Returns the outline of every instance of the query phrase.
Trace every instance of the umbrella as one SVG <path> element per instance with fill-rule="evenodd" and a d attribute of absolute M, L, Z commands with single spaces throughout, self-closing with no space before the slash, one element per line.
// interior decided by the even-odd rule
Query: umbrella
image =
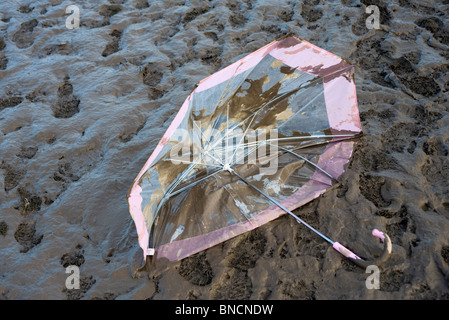
<path fill-rule="evenodd" d="M 391 241 L 385 233 L 374 229 L 373 234 L 384 242 L 384 252 L 377 260 L 365 261 L 337 242 L 332 240 L 291 212 L 322 194 L 336 182 L 351 157 L 356 137 L 362 131 L 359 117 L 354 79 L 354 67 L 348 61 L 294 36 L 286 36 L 265 46 L 199 82 L 187 98 L 157 146 L 131 186 L 128 196 L 130 212 L 135 222 L 139 240 L 145 258 L 149 256 L 179 260 L 211 247 L 245 232 L 252 230 L 281 216 L 287 214 L 328 242 L 339 252 L 361 266 L 382 263 L 391 251 Z"/>

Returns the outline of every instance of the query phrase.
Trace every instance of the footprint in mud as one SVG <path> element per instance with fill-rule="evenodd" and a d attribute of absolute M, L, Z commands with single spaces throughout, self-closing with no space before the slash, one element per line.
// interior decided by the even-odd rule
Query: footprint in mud
<path fill-rule="evenodd" d="M 266 244 L 267 240 L 259 229 L 256 229 L 244 235 L 243 234 L 241 239 L 230 251 L 230 252 L 226 258 L 226 266 L 242 270 L 247 270 L 254 267 L 258 259 L 262 256 L 265 251 Z"/>
<path fill-rule="evenodd" d="M 24 159 L 32 159 L 36 154 L 38 150 L 38 147 L 27 147 L 27 148 L 22 146 L 18 154 L 15 155 L 18 157 Z"/>
<path fill-rule="evenodd" d="M 361 39 L 357 41 L 356 46 L 357 48 L 351 56 L 350 58 L 355 60 L 360 67 L 365 70 L 379 70 L 379 66 L 388 64 L 388 60 L 387 56 L 388 52 L 386 48 L 384 48 L 383 43 L 386 37 L 386 34 L 382 32 L 378 32 L 370 37 Z"/>
<path fill-rule="evenodd" d="M 204 54 L 201 55 L 201 61 L 208 65 L 214 65 L 216 66 L 220 64 L 221 63 L 221 59 L 219 58 L 222 53 L 222 48 L 218 47 L 212 47 L 208 49 L 207 49 Z"/>
<path fill-rule="evenodd" d="M 19 7 L 18 11 L 21 13 L 29 13 L 33 11 L 34 9 L 34 7 L 30 7 L 30 4 L 26 4 L 28 5 L 23 5 Z"/>
<path fill-rule="evenodd" d="M 14 234 L 16 241 L 24 247 L 19 252 L 25 253 L 37 245 L 42 241 L 43 235 L 36 235 L 35 222 L 21 222 L 18 226 Z"/>
<path fill-rule="evenodd" d="M 231 14 L 229 17 L 229 21 L 232 27 L 241 27 L 246 24 L 247 20 L 247 18 L 241 13 L 246 11 L 242 9 L 241 3 L 237 3 L 239 2 L 232 0 L 234 1 L 228 1 L 227 6 L 231 12 Z"/>
<path fill-rule="evenodd" d="M 1 236 L 5 236 L 6 235 L 8 230 L 8 226 L 6 222 L 4 221 L 0 221 L 0 234 Z"/>
<path fill-rule="evenodd" d="M 186 258 L 182 260 L 179 267 L 178 272 L 182 277 L 194 285 L 203 286 L 210 284 L 214 276 L 211 266 L 209 262 L 206 257 L 206 252 L 201 252 L 197 254 Z"/>
<path fill-rule="evenodd" d="M 84 255 L 84 250 L 82 250 L 82 246 L 78 244 L 75 250 L 69 253 L 65 253 L 61 256 L 60 260 L 60 264 L 65 268 L 66 268 L 71 265 L 74 265 L 80 267 L 85 261 Z"/>
<path fill-rule="evenodd" d="M 120 141 L 125 143 L 131 141 L 131 139 L 135 136 L 145 127 L 147 120 L 145 119 L 139 126 L 132 131 L 130 132 L 123 132 L 119 137 Z"/>
<path fill-rule="evenodd" d="M 446 157 L 448 154 L 448 149 L 445 145 L 440 139 L 439 137 L 435 136 L 430 136 L 423 144 L 423 150 L 427 155 L 432 156 L 441 156 Z"/>
<path fill-rule="evenodd" d="M 246 300 L 250 299 L 252 292 L 252 283 L 247 271 L 235 268 L 230 271 L 222 275 L 219 281 L 212 286 L 210 293 L 210 299 L 215 300 Z"/>
<path fill-rule="evenodd" d="M 406 110 L 405 109 L 405 114 L 410 117 L 414 119 L 416 123 L 423 124 L 421 125 L 426 128 L 435 129 L 438 125 L 438 121 L 444 116 L 440 112 L 431 110 L 430 107 L 420 105 L 412 106 Z"/>
<path fill-rule="evenodd" d="M 322 10 L 316 8 L 320 1 L 318 0 L 315 0 L 311 1 L 305 2 L 302 4 L 301 11 L 301 16 L 308 22 L 315 22 L 320 19 L 323 15 L 323 14 Z"/>
<path fill-rule="evenodd" d="M 101 6 L 99 10 L 99 14 L 104 17 L 103 24 L 101 25 L 109 25 L 110 23 L 110 18 L 115 15 L 122 11 L 122 6 L 114 4 L 110 5 L 105 5 Z"/>
<path fill-rule="evenodd" d="M 295 13 L 293 8 L 290 8 L 286 10 L 282 10 L 279 14 L 279 18 L 285 22 L 289 22 L 293 20 L 294 13 Z"/>
<path fill-rule="evenodd" d="M 25 22 L 22 23 L 18 31 L 17 31 L 13 34 L 11 39 L 16 45 L 19 49 L 27 48 L 31 46 L 34 42 L 33 29 L 38 25 L 38 21 L 35 19 Z"/>
<path fill-rule="evenodd" d="M 294 236 L 294 241 L 296 249 L 296 256 L 303 255 L 308 255 L 316 257 L 319 261 L 323 261 L 327 247 L 325 244 L 316 237 L 314 235 L 311 230 L 304 230 L 304 228 L 299 229 L 295 229 Z"/>
<path fill-rule="evenodd" d="M 282 294 L 287 297 L 291 299 L 298 300 L 315 300 L 315 295 L 316 289 L 313 281 L 309 284 L 302 280 L 298 280 L 300 281 L 295 281 L 291 282 L 289 281 L 282 283 Z"/>
<path fill-rule="evenodd" d="M 155 87 L 159 84 L 162 79 L 164 74 L 163 73 L 160 69 L 158 65 L 154 63 L 148 63 L 144 68 L 142 73 L 143 79 L 143 83 L 151 87 Z"/>
<path fill-rule="evenodd" d="M 438 136 L 431 136 L 424 142 L 422 148 L 424 152 L 427 155 L 425 163 L 421 167 L 421 172 L 426 178 L 431 185 L 436 189 L 441 189 L 442 192 L 448 185 L 449 175 L 449 161 L 447 155 L 449 154 L 448 149 Z"/>
<path fill-rule="evenodd" d="M 260 256 L 262 256 L 265 250 L 267 240 L 259 229 L 256 229 L 248 233 L 240 236 L 240 239 L 234 247 L 233 247 L 225 258 L 226 266 L 230 268 L 230 271 L 224 273 L 218 281 L 211 287 L 211 299 L 236 299 L 238 300 L 249 299 L 252 293 L 252 283 L 250 278 L 248 275 L 248 269 L 254 268 L 256 263 Z"/>
<path fill-rule="evenodd" d="M 135 5 L 135 8 L 139 10 L 141 10 L 149 7 L 149 4 L 147 0 L 138 0 Z"/>
<path fill-rule="evenodd" d="M 0 56 L 0 70 L 6 70 L 7 68 L 8 61 L 7 57 L 3 54 L 1 55 Z"/>
<path fill-rule="evenodd" d="M 313 256 L 321 260 L 323 259 L 326 249 L 326 245 L 309 229 L 304 227 L 296 222 L 290 221 L 293 225 L 293 242 L 294 246 L 290 250 L 292 255 L 298 256 L 307 255 Z M 320 198 L 318 198 L 293 211 L 294 214 L 311 226 L 320 230 L 320 217 L 321 215 L 319 209 Z"/>
<path fill-rule="evenodd" d="M 92 277 L 94 276 L 87 276 L 79 279 L 80 283 L 80 288 L 78 289 L 68 289 L 65 287 L 61 292 L 66 293 L 67 299 L 68 300 L 79 300 L 84 297 L 84 296 L 89 289 L 96 283 L 96 280 Z"/>
<path fill-rule="evenodd" d="M 380 289 L 381 291 L 390 292 L 394 292 L 399 290 L 404 284 L 408 282 L 408 281 L 405 276 L 403 271 L 399 270 L 384 270 L 380 279 Z"/>
<path fill-rule="evenodd" d="M 390 62 L 389 53 L 389 49 L 384 46 L 384 42 L 386 38 L 387 34 L 379 31 L 367 38 L 363 38 L 357 41 L 356 46 L 357 48 L 351 56 L 360 67 L 365 70 L 370 71 L 370 79 L 375 83 L 382 86 L 392 88 L 397 87 L 387 76 L 391 71 L 386 67 L 378 67 L 381 66 L 389 66 Z M 353 32 L 358 32 L 359 25 L 355 24 Z"/>
<path fill-rule="evenodd" d="M 210 9 L 208 5 L 207 6 L 206 4 L 202 6 L 197 8 L 193 8 L 187 12 L 185 14 L 182 20 L 182 23 L 185 25 L 197 18 L 198 16 L 203 14 L 207 12 Z"/>
<path fill-rule="evenodd" d="M 359 177 L 359 187 L 360 191 L 365 198 L 373 203 L 378 208 L 390 206 L 391 201 L 386 201 L 382 196 L 382 187 L 385 183 L 385 178 L 381 176 L 373 176 L 375 175 L 361 173 Z"/>
<path fill-rule="evenodd" d="M 14 107 L 18 105 L 23 102 L 23 97 L 17 96 L 12 96 L 12 97 L 0 99 L 0 111 L 6 108 L 9 108 Z"/>
<path fill-rule="evenodd" d="M 443 21 L 436 17 L 430 17 L 428 18 L 423 18 L 416 21 L 415 24 L 431 32 L 436 39 L 442 43 L 448 45 L 449 43 L 449 30 L 445 29 Z"/>
<path fill-rule="evenodd" d="M 34 213 L 41 210 L 42 200 L 40 196 L 36 194 L 29 191 L 27 186 L 24 187 L 22 187 L 18 188 L 18 192 L 20 197 L 20 201 L 19 206 L 18 208 L 21 214 Z"/>
<path fill-rule="evenodd" d="M 425 162 L 421 167 L 421 173 L 426 177 L 427 181 L 431 184 L 435 191 L 438 191 L 442 193 L 446 192 L 447 190 L 449 178 L 449 159 L 444 156 L 428 156 Z"/>
<path fill-rule="evenodd" d="M 158 87 L 164 77 L 164 73 L 160 69 L 160 65 L 153 63 L 149 63 L 143 68 L 142 75 L 143 79 L 143 83 L 149 87 L 149 99 L 154 100 L 161 98 L 167 91 Z"/>
<path fill-rule="evenodd" d="M 375 146 L 376 142 L 367 140 L 362 138 L 359 145 L 357 145 L 352 158 L 350 161 L 349 168 L 361 169 L 375 172 L 385 170 L 397 169 L 399 166 L 397 161 L 387 152 Z"/>
<path fill-rule="evenodd" d="M 69 80 L 67 76 L 63 83 L 59 86 L 58 91 L 58 100 L 56 104 L 52 107 L 55 118 L 69 118 L 73 116 L 79 112 L 79 107 L 80 101 L 77 97 L 73 95 L 73 87 Z"/>
<path fill-rule="evenodd" d="M 403 153 L 406 149 L 409 153 L 413 153 L 416 146 L 416 141 L 411 138 L 414 137 L 420 137 L 423 133 L 421 128 L 414 123 L 397 122 L 386 130 L 381 136 L 381 140 L 384 147 L 388 153 L 395 152 Z"/>
<path fill-rule="evenodd" d="M 106 57 L 110 55 L 119 51 L 120 49 L 119 43 L 122 35 L 122 32 L 118 30 L 114 30 L 109 34 L 112 36 L 112 40 L 106 46 L 102 54 L 103 57 Z"/>
<path fill-rule="evenodd" d="M 54 173 L 53 178 L 56 181 L 72 182 L 77 181 L 81 178 L 73 172 L 72 165 L 68 162 L 66 162 L 59 165 L 57 172 Z"/>
<path fill-rule="evenodd" d="M 445 262 L 445 263 L 449 265 L 449 246 L 443 246 L 440 253 L 442 257 Z"/>
<path fill-rule="evenodd" d="M 43 48 L 41 52 L 39 54 L 39 58 L 43 58 L 53 54 L 66 55 L 68 55 L 72 53 L 72 47 L 70 43 L 66 42 L 67 43 L 59 44 L 51 44 Z"/>
<path fill-rule="evenodd" d="M 8 60 L 4 54 L 3 54 L 1 55 L 0 56 L 0 70 L 6 70 L 7 66 Z M 6 47 L 6 43 L 4 42 L 3 38 L 0 38 L 0 51 L 1 51 Z"/>
<path fill-rule="evenodd" d="M 4 178 L 4 190 L 7 192 L 15 188 L 20 182 L 24 176 L 26 172 L 26 170 L 22 168 L 8 164 L 7 164 L 3 162 L 0 165 L 0 169 L 2 169 L 5 171 Z"/>
<path fill-rule="evenodd" d="M 440 86 L 433 79 L 429 77 L 414 75 L 406 77 L 399 77 L 401 81 L 407 88 L 415 93 L 422 95 L 426 97 L 434 96 L 440 92 L 441 90 Z"/>
<path fill-rule="evenodd" d="M 4 163 L 4 159 L 0 165 L 0 169 L 4 169 L 5 171 L 4 179 L 5 191 L 9 191 L 17 186 L 26 173 L 26 170 L 23 165 L 27 159 L 32 159 L 38 151 L 38 147 L 27 147 L 21 146 L 20 151 L 15 155 L 22 160 L 18 161 L 15 161 L 13 165 Z"/>
<path fill-rule="evenodd" d="M 82 27 L 86 27 L 91 29 L 96 28 L 98 28 L 110 25 L 110 21 L 111 17 L 117 14 L 123 10 L 122 6 L 118 4 L 115 4 L 107 5 L 106 4 L 101 6 L 97 9 L 98 13 L 102 18 L 103 19 L 87 18 L 81 19 L 80 23 Z"/>
<path fill-rule="evenodd" d="M 358 36 L 361 36 L 369 32 L 371 30 L 366 27 L 366 21 L 367 17 L 363 16 L 360 16 L 359 18 L 355 20 L 353 24 L 351 25 L 351 29 L 352 33 Z"/>
<path fill-rule="evenodd" d="M 405 57 L 399 57 L 401 58 L 394 59 L 390 66 L 390 68 L 396 75 L 401 82 L 410 90 L 415 93 L 428 97 L 438 94 L 441 90 L 440 86 L 430 77 L 422 76 L 417 73 L 414 68 L 411 62 Z"/>
<path fill-rule="evenodd" d="M 431 289 L 428 283 L 422 280 L 417 282 L 411 291 L 411 299 L 416 300 L 447 300 L 448 298 L 448 294 L 447 292 L 440 295 L 440 294 Z"/>
<path fill-rule="evenodd" d="M 217 33 L 209 31 L 208 32 L 204 32 L 204 35 L 209 38 L 213 40 L 214 42 L 218 41 L 219 38 L 218 37 Z"/>

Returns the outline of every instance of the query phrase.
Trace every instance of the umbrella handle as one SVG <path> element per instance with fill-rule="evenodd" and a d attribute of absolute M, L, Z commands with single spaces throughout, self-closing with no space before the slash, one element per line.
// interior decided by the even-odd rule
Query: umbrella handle
<path fill-rule="evenodd" d="M 391 253 L 392 249 L 392 245 L 390 237 L 387 234 L 376 229 L 372 230 L 372 235 L 382 240 L 384 244 L 384 248 L 381 256 L 373 260 L 364 260 L 359 257 L 355 254 L 339 243 L 334 241 L 333 248 L 362 268 L 366 268 L 370 265 L 374 265 L 379 266 L 385 262 L 388 258 Z"/>

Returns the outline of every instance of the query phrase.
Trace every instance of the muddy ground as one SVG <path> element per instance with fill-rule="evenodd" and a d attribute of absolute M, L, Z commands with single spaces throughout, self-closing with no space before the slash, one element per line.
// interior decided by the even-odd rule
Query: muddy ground
<path fill-rule="evenodd" d="M 223 1 L 145 0 L 76 1 L 48 0 L 38 2 L 4 0 L 0 7 L 0 299 L 449 299 L 449 293 L 449 61 L 449 4 L 447 0 L 433 1 L 401 0 L 265 1 L 227 0 Z M 134 273 L 142 262 L 134 223 L 128 211 L 126 196 L 129 188 L 184 100 L 198 81 L 285 34 L 293 34 L 353 62 L 363 134 L 346 171 L 335 186 L 323 195 L 294 212 L 313 226 L 365 257 L 379 254 L 382 247 L 369 233 L 374 228 L 385 230 L 393 240 L 392 258 L 380 269 L 380 289 L 368 289 L 365 282 L 368 274 L 340 256 L 329 245 L 287 216 L 179 262 L 155 261 L 146 272 Z M 66 289 L 66 268 L 69 264 L 80 267 L 81 289 Z M 67 29 L 65 8 L 74 3 L 80 8 L 80 29 Z M 367 29 L 365 8 L 373 3 L 380 9 L 380 29 Z"/>

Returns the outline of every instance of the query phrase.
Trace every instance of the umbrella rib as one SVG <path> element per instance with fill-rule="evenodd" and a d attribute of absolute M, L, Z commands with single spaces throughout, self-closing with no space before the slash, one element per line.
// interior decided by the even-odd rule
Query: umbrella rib
<path fill-rule="evenodd" d="M 155 220 L 161 208 L 166 202 L 168 199 L 170 194 L 173 190 L 191 171 L 197 165 L 192 163 L 186 171 L 179 177 L 174 181 L 168 191 L 164 193 L 162 198 L 158 205 L 158 206 L 153 216 L 152 223 L 151 221 L 150 229 L 152 228 Z"/>
<path fill-rule="evenodd" d="M 316 138 L 333 137 L 354 137 L 355 135 L 323 135 L 309 136 L 293 137 L 289 137 L 273 139 L 268 139 L 264 141 L 258 141 L 247 143 L 237 145 L 237 148 L 242 147 L 249 147 L 254 145 L 255 147 L 252 148 L 252 150 L 249 150 L 237 159 L 230 165 L 238 164 L 240 161 L 254 152 L 263 144 L 267 144 L 272 146 L 276 146 L 269 143 L 271 141 L 287 140 L 296 139 Z M 285 150 L 309 163 L 324 173 L 328 176 L 333 180 L 335 179 L 334 177 L 318 166 L 312 162 L 305 158 L 289 150 L 282 147 L 277 146 L 277 147 Z"/>
<path fill-rule="evenodd" d="M 230 130 L 230 132 L 232 132 L 237 128 L 251 117 L 255 118 L 256 115 L 266 107 L 270 105 L 270 103 L 271 103 L 279 99 L 283 98 L 289 94 L 300 89 L 296 88 L 295 89 L 288 91 L 280 95 L 269 101 L 268 101 L 263 105 L 259 107 L 259 109 L 252 114 L 233 126 Z M 220 141 L 218 141 L 212 146 L 215 146 Z M 215 127 L 212 128 L 215 129 Z"/>
<path fill-rule="evenodd" d="M 258 110 L 254 112 L 253 117 L 256 115 L 266 107 L 277 100 L 281 99 L 302 89 L 302 84 L 306 82 L 301 82 L 299 86 L 295 88 L 282 93 L 271 100 L 266 102 L 264 105 L 260 106 Z M 249 116 L 243 120 L 235 125 L 231 130 L 232 131 L 241 124 L 251 117 L 252 116 Z M 311 80 L 310 83 L 312 83 L 316 82 L 321 79 L 323 79 L 321 77 L 317 77 L 317 78 Z M 241 87 L 241 85 L 234 91 L 234 95 L 237 90 Z M 312 101 L 317 98 L 316 96 Z M 297 79 L 301 79 L 299 76 Z"/>
<path fill-rule="evenodd" d="M 172 194 L 173 196 L 172 191 L 177 187 L 182 180 L 183 179 L 191 172 L 196 165 L 207 165 L 212 166 L 216 168 L 222 168 L 223 164 L 219 159 L 215 157 L 208 153 L 207 155 L 213 158 L 221 164 L 220 166 L 210 164 L 202 163 L 188 162 L 186 163 L 191 163 L 191 166 L 176 180 L 175 180 L 173 184 L 167 192 L 165 193 L 164 198 L 169 198 Z M 156 212 L 159 212 L 159 207 L 158 209 Z M 181 161 L 179 160 L 174 160 L 177 161 Z M 216 171 L 219 172 L 221 171 Z"/>
<path fill-rule="evenodd" d="M 210 174 L 202 178 L 187 185 L 178 190 L 174 191 L 174 192 L 169 194 L 168 197 L 170 197 L 176 195 L 185 190 L 192 187 L 208 178 L 224 171 L 225 170 L 221 168 L 221 169 Z"/>
<path fill-rule="evenodd" d="M 237 205 L 237 202 L 243 202 L 238 199 L 234 196 L 232 192 L 230 192 L 230 187 L 229 189 L 226 185 L 223 187 L 229 195 L 233 200 L 235 205 L 239 208 L 238 212 L 252 225 L 253 225 L 253 223 L 250 216 L 246 214 L 242 207 L 239 206 L 241 205 Z"/>
<path fill-rule="evenodd" d="M 307 136 L 289 137 L 285 137 L 273 139 L 269 139 L 262 141 L 255 141 L 247 143 L 239 144 L 235 147 L 249 146 L 254 145 L 265 142 L 277 141 L 296 140 L 294 139 L 302 140 L 306 140 L 310 138 L 316 139 L 325 138 L 337 138 L 344 137 L 349 138 L 354 137 L 357 135 L 355 134 L 344 134 L 342 135 L 315 135 Z M 217 150 L 219 149 L 218 147 Z"/>
<path fill-rule="evenodd" d="M 204 150 L 203 138 L 203 134 L 202 130 L 198 125 L 195 120 L 194 122 L 193 120 L 193 124 L 197 127 L 201 134 L 200 139 L 201 145 Z"/>
<path fill-rule="evenodd" d="M 217 168 L 222 166 L 220 166 L 212 164 L 205 163 L 182 160 L 171 158 L 165 158 L 167 159 L 163 159 L 163 161 L 167 161 L 180 162 L 189 164 L 202 165 L 207 166 L 211 166 Z"/>
<path fill-rule="evenodd" d="M 219 163 L 222 165 L 220 166 L 224 166 L 224 164 L 220 159 L 216 157 L 211 154 L 209 153 L 211 152 L 207 152 L 206 155 L 207 155 L 215 160 Z M 216 151 L 214 150 L 213 150 L 211 151 Z"/>
<path fill-rule="evenodd" d="M 280 203 L 267 194 L 263 191 L 258 188 L 231 168 L 228 171 L 233 174 L 237 176 L 239 178 L 245 183 L 261 194 L 281 209 L 292 216 L 299 223 L 304 225 L 312 231 L 321 237 L 325 240 L 333 245 L 335 243 L 331 239 L 324 235 L 293 213 Z"/>
<path fill-rule="evenodd" d="M 189 174 L 198 163 L 191 163 L 190 167 L 176 180 L 175 181 L 172 186 L 169 190 L 168 193 L 171 193 L 176 186 Z M 213 156 L 209 153 L 207 153 L 207 155 L 214 159 L 222 165 L 224 165 L 219 159 Z M 199 154 L 202 155 L 204 155 L 204 153 Z M 199 163 L 202 164 L 203 166 L 203 163 Z M 217 167 L 219 166 L 214 166 Z"/>
<path fill-rule="evenodd" d="M 234 158 L 236 154 L 239 147 L 239 146 L 244 139 L 252 123 L 255 118 L 255 116 L 258 114 L 256 113 L 255 112 L 250 122 L 245 130 L 245 131 L 242 136 L 237 146 L 235 146 L 235 149 L 233 154 L 231 158 L 232 159 Z"/>
<path fill-rule="evenodd" d="M 260 146 L 260 142 L 252 149 L 254 150 L 249 151 L 249 148 L 248 151 L 246 154 L 244 152 L 243 156 L 238 159 L 236 159 L 236 161 L 232 164 L 237 164 L 240 160 L 245 159 L 245 157 L 249 156 L 252 153 L 256 151 L 257 151 L 257 150 Z"/>
<path fill-rule="evenodd" d="M 152 220 L 151 225 L 152 226 L 157 215 L 162 206 L 170 197 L 179 193 L 190 187 L 192 187 L 198 183 L 210 177 L 223 171 L 223 169 L 221 169 L 204 177 L 199 180 L 192 183 L 172 193 L 173 190 L 179 183 L 184 177 L 183 176 L 177 179 L 175 183 L 172 186 L 169 191 L 166 192 L 163 196 L 156 210 Z M 193 168 L 194 166 L 190 167 L 192 168 L 187 169 L 186 173 L 190 172 Z"/>
<path fill-rule="evenodd" d="M 225 161 L 223 162 L 228 163 L 228 153 L 227 151 L 229 143 L 229 103 L 226 104 L 227 108 L 227 120 L 226 137 L 226 144 Z"/>
<path fill-rule="evenodd" d="M 254 114 L 249 116 L 240 122 L 236 124 L 232 129 L 231 127 L 231 132 L 241 124 L 251 117 L 251 116 L 255 116 L 256 114 L 262 110 L 271 103 L 288 95 L 292 93 L 301 89 L 301 85 L 300 87 L 287 91 L 283 93 L 271 100 L 266 102 L 264 105 L 260 106 L 258 110 L 254 112 Z M 232 95 L 233 97 L 236 93 L 242 86 L 246 79 L 248 79 L 249 75 L 251 75 L 252 70 L 242 82 L 238 87 L 238 88 L 234 90 Z M 229 84 L 229 82 L 228 82 L 226 87 L 216 106 L 218 106 L 222 99 L 227 88 Z M 213 129 L 216 129 L 215 126 L 217 122 L 220 117 L 216 117 L 212 125 Z M 312 80 L 313 83 L 316 80 Z"/>
<path fill-rule="evenodd" d="M 267 102 L 251 115 L 247 117 L 238 123 L 234 125 L 231 129 L 226 131 L 227 136 L 229 136 L 229 131 L 232 132 L 242 124 L 246 121 L 252 117 L 251 121 L 246 130 L 248 130 L 250 125 L 255 118 L 257 114 L 261 111 L 271 103 L 288 95 L 295 91 L 299 90 L 300 89 L 296 88 L 295 89 L 288 91 L 273 99 Z M 212 148 L 215 148 L 215 147 L 221 140 L 217 140 L 212 146 Z M 217 117 L 212 125 L 214 127 L 211 129 L 215 129 L 215 124 L 217 119 L 218 119 Z M 227 150 L 228 149 L 226 145 L 226 152 Z M 221 149 L 219 148 L 217 148 L 217 149 Z"/>
<path fill-rule="evenodd" d="M 232 80 L 243 63 L 241 63 L 236 69 L 234 72 L 233 76 L 229 78 L 223 91 L 216 105 L 215 106 L 214 110 L 217 110 L 217 108 L 222 101 L 225 95 L 228 91 L 228 88 Z M 219 116 L 215 118 L 213 124 L 212 123 L 212 128 L 215 129 L 215 125 L 216 123 L 220 117 Z M 207 140 L 208 143 L 210 138 L 210 137 L 208 135 Z M 245 80 L 245 79 L 241 82 L 243 83 Z M 240 88 L 242 84 L 240 84 L 239 87 Z M 239 88 L 235 89 L 238 90 L 238 89 Z M 212 135 L 212 130 L 211 133 Z"/>
<path fill-rule="evenodd" d="M 154 214 L 152 223 L 152 225 L 162 205 L 165 203 L 166 199 L 168 199 L 167 194 L 171 194 L 170 193 L 179 183 L 196 165 L 192 163 L 186 171 L 184 171 L 182 175 L 172 182 L 171 186 L 168 191 L 164 193 L 162 198 Z"/>
<path fill-rule="evenodd" d="M 317 165 L 306 158 L 286 148 L 280 146 L 267 143 L 267 145 L 273 146 L 285 151 L 305 161 L 313 166 L 318 169 L 329 177 L 333 180 L 335 179 L 333 176 Z"/>
<path fill-rule="evenodd" d="M 299 91 L 302 87 L 302 82 L 299 87 L 293 89 L 285 92 L 281 94 L 273 99 L 267 102 L 256 111 L 255 114 L 256 114 L 267 106 L 271 103 L 288 95 L 296 91 Z M 338 72 L 340 72 L 355 66 L 351 65 L 344 68 L 335 71 L 330 74 L 321 77 L 317 77 L 311 80 L 308 85 L 321 80 Z M 228 82 L 225 89 L 216 106 L 218 106 L 221 101 L 223 98 L 230 81 L 232 77 Z M 231 132 L 242 123 L 247 120 L 250 116 L 249 116 L 237 124 L 230 130 Z M 213 129 L 215 129 L 215 124 L 217 121 L 219 117 L 216 117 L 213 124 Z M 234 96 L 238 89 L 242 87 L 241 86 L 241 85 L 235 90 L 234 91 Z M 316 96 L 309 104 L 315 100 L 319 95 Z M 249 75 L 245 78 L 245 80 L 247 79 Z M 306 104 L 301 110 L 305 107 L 307 106 Z"/>

